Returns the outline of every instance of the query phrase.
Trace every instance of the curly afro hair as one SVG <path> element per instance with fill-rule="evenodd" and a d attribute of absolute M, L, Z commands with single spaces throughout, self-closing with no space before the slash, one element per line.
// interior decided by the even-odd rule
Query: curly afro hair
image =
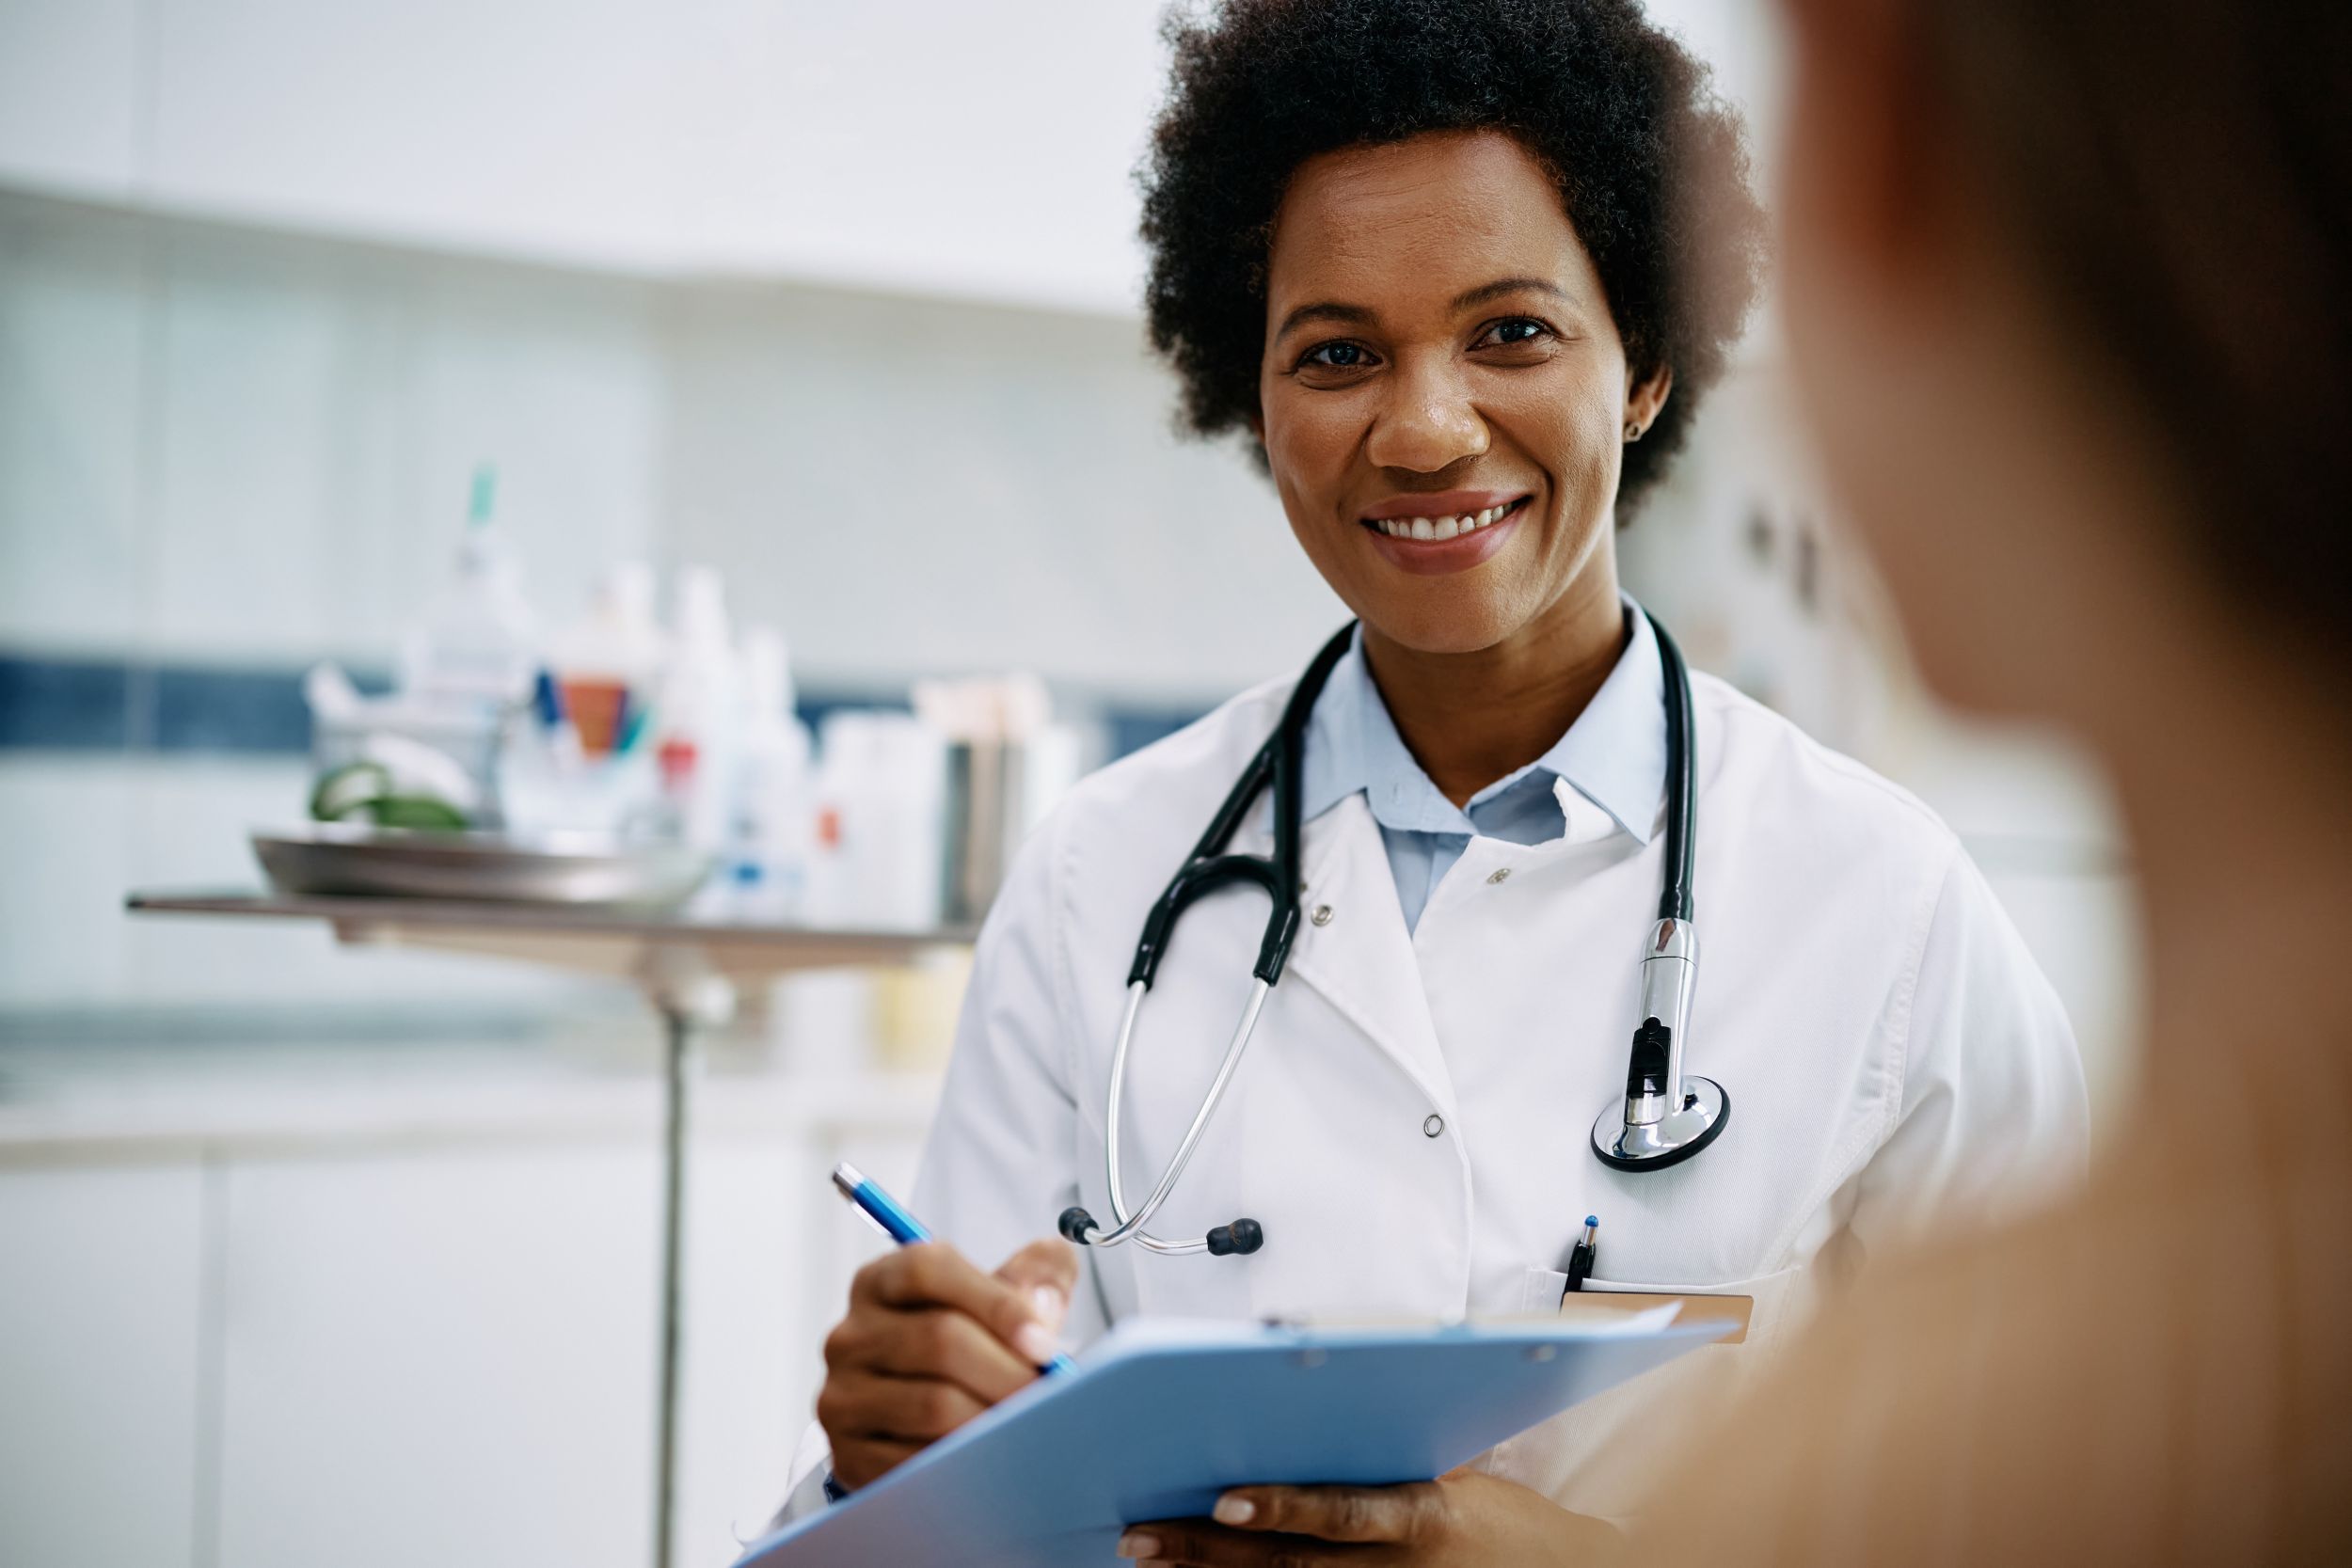
<path fill-rule="evenodd" d="M 1149 336 L 1182 379 L 1184 425 L 1201 437 L 1246 430 L 1256 416 L 1264 332 L 1265 270 L 1273 220 L 1293 172 L 1310 157 L 1346 147 L 1399 142 L 1426 133 L 1493 129 L 1512 135 L 1553 173 L 1568 218 L 1595 263 L 1636 380 L 1670 367 L 1674 391 L 1643 442 L 1626 449 L 1617 510 L 1627 519 L 1681 446 L 1702 396 L 1720 377 L 1761 283 L 1765 218 L 1750 190 L 1740 121 L 1711 91 L 1706 68 L 1645 19 L 1636 0 L 1228 0 L 1205 14 L 1180 9 L 1166 24 L 1175 60 L 1171 88 L 1138 178 L 1143 190 Z"/>

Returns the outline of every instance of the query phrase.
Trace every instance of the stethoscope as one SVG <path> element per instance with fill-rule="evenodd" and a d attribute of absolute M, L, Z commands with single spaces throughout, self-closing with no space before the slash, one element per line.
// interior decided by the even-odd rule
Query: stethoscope
<path fill-rule="evenodd" d="M 1105 1168 L 1115 1227 L 1105 1231 L 1083 1207 L 1070 1207 L 1058 1219 L 1060 1234 L 1079 1245 L 1108 1246 L 1131 1240 L 1162 1254 L 1248 1255 L 1263 1245 L 1263 1227 L 1246 1216 L 1186 1242 L 1167 1242 L 1143 1228 L 1167 1200 L 1196 1150 L 1247 1049 L 1271 989 L 1279 980 L 1300 921 L 1301 769 L 1306 727 L 1315 701 L 1356 633 L 1352 623 L 1323 646 L 1290 697 L 1275 730 L 1243 772 L 1200 839 L 1147 915 L 1128 978 L 1127 998 L 1111 1061 L 1105 1121 Z M 1661 904 L 1641 961 L 1641 1022 L 1634 1032 L 1625 1095 L 1600 1112 L 1590 1135 L 1595 1155 L 1612 1169 L 1636 1173 L 1666 1168 L 1697 1155 L 1723 1131 L 1729 1115 L 1729 1097 L 1717 1082 L 1683 1071 L 1698 949 L 1692 921 L 1695 830 L 1692 699 L 1686 665 L 1663 626 L 1650 616 L 1664 676 L 1668 792 Z M 1204 1099 L 1158 1181 L 1132 1212 L 1126 1202 L 1120 1161 L 1121 1109 L 1128 1056 L 1139 1011 L 1179 915 L 1202 895 L 1238 880 L 1259 884 L 1272 900 L 1248 1003 Z M 1230 853 L 1227 847 L 1259 791 L 1270 784 L 1275 801 L 1273 856 Z"/>

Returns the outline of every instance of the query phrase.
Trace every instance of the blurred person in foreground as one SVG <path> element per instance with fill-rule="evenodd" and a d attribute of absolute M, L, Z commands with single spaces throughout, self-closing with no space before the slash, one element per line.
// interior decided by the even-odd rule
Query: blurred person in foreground
<path fill-rule="evenodd" d="M 1963 707 L 2055 721 L 2094 748 L 2112 775 L 2137 853 L 2149 982 L 2146 1083 L 2090 1191 L 2062 1209 L 1880 1277 L 1824 1321 L 1717 1444 L 1666 1472 L 1629 1556 L 1645 1563 L 2352 1563 L 2352 6 L 2155 0 L 2124 8 L 2074 0 L 1785 0 L 1797 48 L 1787 154 L 1784 272 L 1791 362 L 1818 425 L 1828 477 L 1874 548 L 1928 677 Z M 1327 1500 L 1255 1495 L 1264 1527 Z M 1372 1508 L 1414 1509 L 1411 1488 L 1366 1496 Z M 1282 1561 L 1375 1561 L 1336 1550 Z"/>

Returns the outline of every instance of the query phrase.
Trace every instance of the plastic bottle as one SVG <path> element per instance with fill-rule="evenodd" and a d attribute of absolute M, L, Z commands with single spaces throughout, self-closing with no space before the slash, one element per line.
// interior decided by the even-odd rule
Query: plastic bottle
<path fill-rule="evenodd" d="M 741 724 L 741 690 L 720 574 L 710 567 L 691 566 L 681 569 L 675 586 L 674 629 L 668 664 L 655 705 L 656 754 L 677 838 L 688 847 L 716 855 L 727 847 L 733 826 L 737 755 Z"/>
<path fill-rule="evenodd" d="M 728 869 L 737 911 L 747 917 L 782 922 L 805 921 L 809 912 L 809 884 L 817 822 L 811 735 L 796 714 L 796 696 L 786 641 L 773 628 L 756 627 L 746 632 L 742 645 L 744 708 Z"/>
<path fill-rule="evenodd" d="M 420 706 L 496 716 L 528 700 L 535 669 L 536 626 L 521 592 L 516 562 L 494 523 L 496 470 L 485 463 L 473 476 L 468 524 L 455 561 L 453 574 L 429 604 L 422 618 L 403 640 L 399 662 L 401 693 Z"/>
<path fill-rule="evenodd" d="M 592 762 L 625 749 L 645 713 L 663 661 L 663 642 L 654 617 L 654 577 L 643 562 L 626 562 L 613 566 L 598 583 L 587 616 L 553 640 L 549 659 L 561 689 L 563 707 L 578 732 L 582 754 Z"/>
<path fill-rule="evenodd" d="M 820 823 L 815 894 L 818 918 L 850 928 L 930 930 L 940 924 L 945 890 L 945 746 L 937 733 L 907 712 L 844 709 L 827 715 L 820 729 L 818 800 Z"/>

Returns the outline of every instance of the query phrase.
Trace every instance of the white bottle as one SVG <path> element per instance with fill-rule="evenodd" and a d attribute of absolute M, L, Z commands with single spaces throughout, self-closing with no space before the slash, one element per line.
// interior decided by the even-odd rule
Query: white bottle
<path fill-rule="evenodd" d="M 819 918 L 850 929 L 928 930 L 938 927 L 945 899 L 945 747 L 937 733 L 907 712 L 843 709 L 827 715 L 820 731 L 819 810 L 822 820 L 816 891 Z"/>
<path fill-rule="evenodd" d="M 720 575 L 711 567 L 689 566 L 679 572 L 669 660 L 655 705 L 657 756 L 679 840 L 690 847 L 717 855 L 726 848 L 731 834 L 736 765 L 740 725 L 740 687 Z"/>
<path fill-rule="evenodd" d="M 781 923 L 805 922 L 809 912 L 809 887 L 817 821 L 810 733 L 796 714 L 796 697 L 785 639 L 771 628 L 757 627 L 745 632 L 740 658 L 745 705 L 736 781 L 734 826 L 728 866 L 735 911 L 744 917 Z"/>
<path fill-rule="evenodd" d="M 419 706 L 456 714 L 497 716 L 528 701 L 535 670 L 536 626 L 521 592 L 516 562 L 494 523 L 496 470 L 486 463 L 474 472 L 468 525 L 457 554 L 453 574 L 429 604 L 421 619 L 403 640 L 399 661 L 401 692 Z"/>

